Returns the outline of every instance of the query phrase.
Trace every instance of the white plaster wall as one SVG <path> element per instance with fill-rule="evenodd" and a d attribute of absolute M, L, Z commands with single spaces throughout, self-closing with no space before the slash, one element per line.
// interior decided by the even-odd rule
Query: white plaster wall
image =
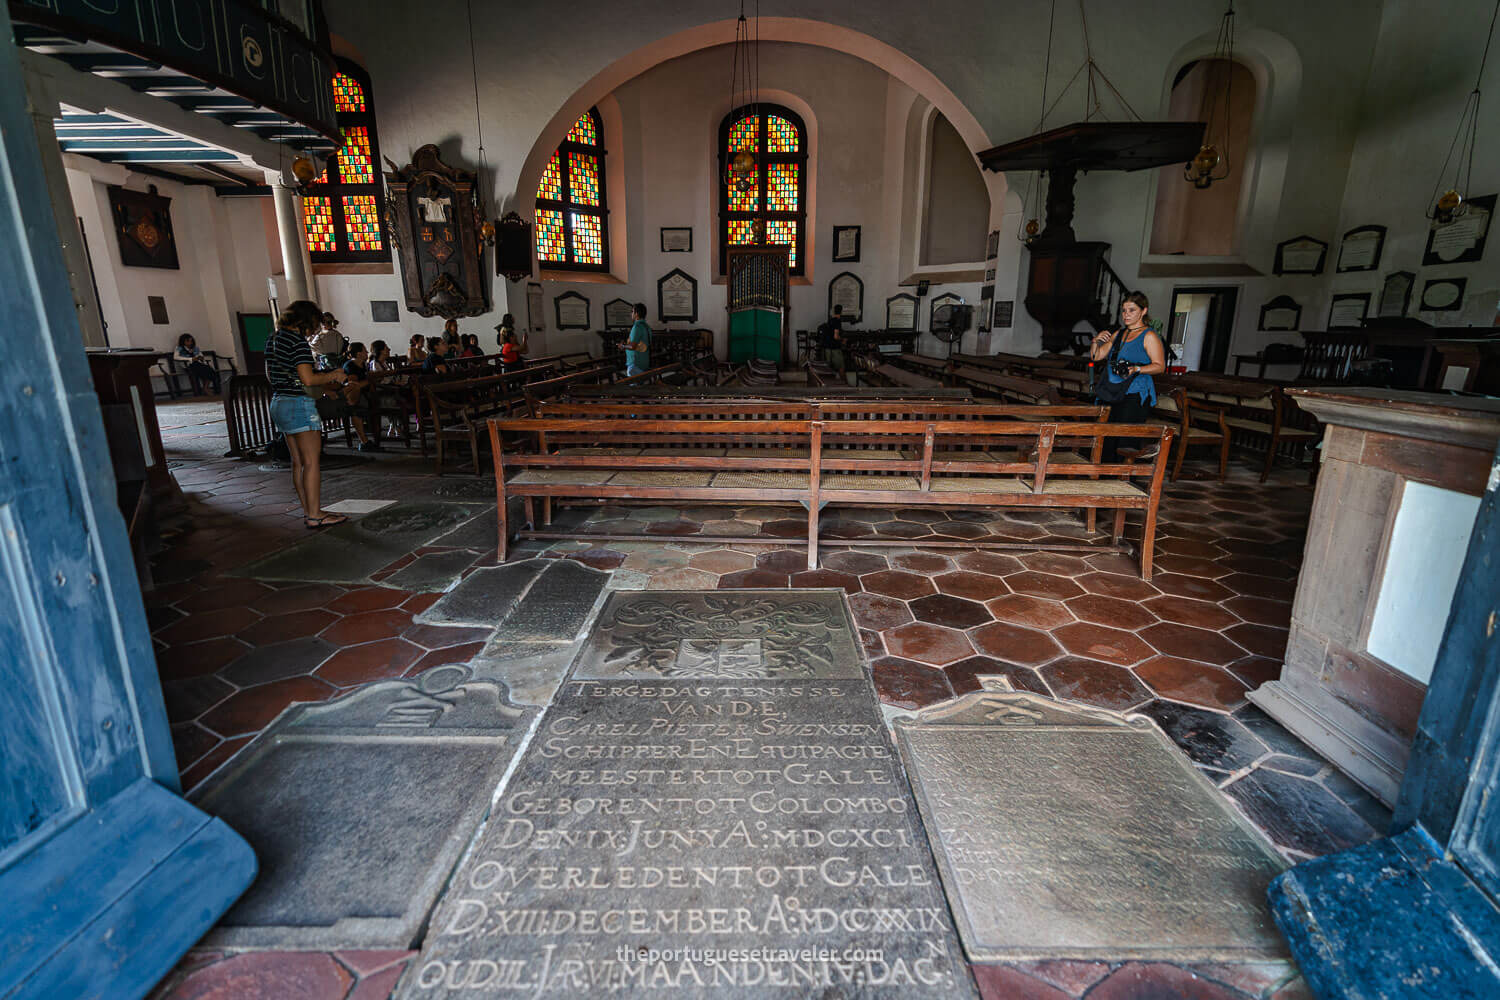
<path fill-rule="evenodd" d="M 1263 115 L 1257 173 L 1276 180 L 1260 198 L 1244 255 L 1251 266 L 1268 273 L 1275 242 L 1306 231 L 1329 239 L 1338 221 L 1343 186 L 1380 19 L 1380 0 L 1338 0 L 1312 5 L 1289 0 L 1249 0 L 1238 6 L 1241 44 L 1274 78 L 1259 83 Z M 558 115 L 619 89 L 645 65 L 695 46 L 733 39 L 733 23 L 718 6 L 661 4 L 642 0 L 581 0 L 565 18 L 545 5 L 476 5 L 473 16 L 481 50 L 503 43 L 506 58 L 480 61 L 480 88 L 487 151 L 498 201 L 509 204 L 532 146 Z M 934 10 L 894 0 L 805 0 L 779 30 L 788 37 L 863 49 L 898 74 L 912 61 L 936 80 L 932 100 L 953 100 L 977 127 L 978 142 L 1002 142 L 1029 134 L 1035 124 L 1046 44 L 1047 6 L 951 0 L 941 6 L 942 30 L 934 30 Z M 380 95 L 378 114 L 383 149 L 397 161 L 425 142 L 436 142 L 455 162 L 478 164 L 464 10 L 460 5 L 411 5 L 391 0 L 328 0 L 329 25 L 364 54 Z M 1218 11 L 1191 0 L 1153 0 L 1142 3 L 1088 8 L 1096 55 L 1132 105 L 1146 118 L 1164 112 L 1172 75 L 1182 62 L 1211 52 Z M 1134 280 L 1149 231 L 1156 179 L 1148 174 L 1095 173 L 1079 179 L 1078 236 L 1114 243 L 1113 264 L 1126 279 L 1165 303 L 1174 281 L 1168 277 Z M 1291 282 L 1245 278 L 1237 330 L 1253 328 L 1260 304 L 1280 290 L 1290 291 L 1314 318 L 1326 314 L 1328 278 Z M 1059 4 L 1053 56 L 1054 92 L 1083 59 L 1077 10 Z M 651 113 L 669 122 L 681 107 L 727 90 L 727 70 L 718 65 L 710 95 L 671 93 Z M 999 349 L 1024 349 L 1037 333 L 1018 301 L 1016 329 L 994 338 Z M 1023 278 L 1025 255 L 1005 253 L 996 288 L 1001 299 Z M 1443 25 L 1477 19 L 1480 0 L 1456 0 Z M 1048 123 L 1082 118 L 1082 99 L 1077 87 Z M 506 303 L 505 281 L 496 282 L 496 311 L 524 312 L 523 302 Z M 764 86 L 794 88 L 774 74 L 763 61 Z M 395 275 L 378 281 L 390 290 L 379 297 L 400 298 Z M 834 222 L 826 205 L 818 214 L 819 233 Z M 413 57 L 409 41 L 423 38 L 421 57 Z M 966 125 L 943 108 L 973 146 Z M 655 267 L 640 286 L 654 290 Z M 880 108 L 879 94 L 867 94 L 872 110 Z M 873 224 L 865 234 L 866 254 L 871 252 Z M 766 37 L 777 34 L 768 10 Z"/>

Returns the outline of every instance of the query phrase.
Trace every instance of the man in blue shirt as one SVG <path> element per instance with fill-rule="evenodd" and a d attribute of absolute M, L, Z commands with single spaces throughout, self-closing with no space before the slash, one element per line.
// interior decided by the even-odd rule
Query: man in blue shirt
<path fill-rule="evenodd" d="M 645 321 L 648 309 L 644 303 L 635 303 L 632 313 L 634 321 L 623 347 L 626 353 L 627 377 L 642 374 L 650 367 L 649 355 L 651 339 L 651 329 Z"/>

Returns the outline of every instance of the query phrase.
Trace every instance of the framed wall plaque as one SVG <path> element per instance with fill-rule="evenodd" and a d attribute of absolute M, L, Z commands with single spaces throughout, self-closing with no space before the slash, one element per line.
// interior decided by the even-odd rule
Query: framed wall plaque
<path fill-rule="evenodd" d="M 991 324 L 991 315 L 994 292 L 994 286 L 986 286 L 981 289 L 979 308 L 977 314 L 977 332 L 988 332 Z"/>
<path fill-rule="evenodd" d="M 662 252 L 691 252 L 693 248 L 693 231 L 691 227 L 662 227 L 660 231 L 660 248 Z"/>
<path fill-rule="evenodd" d="M 1469 199 L 1467 212 L 1447 225 L 1433 227 L 1429 232 L 1422 266 L 1477 262 L 1483 257 L 1488 231 L 1496 203 L 1496 194 Z"/>
<path fill-rule="evenodd" d="M 557 330 L 578 329 L 589 329 L 591 325 L 590 320 L 590 301 L 578 292 L 570 291 L 554 297 Z"/>
<path fill-rule="evenodd" d="M 833 226 L 833 262 L 859 262 L 861 251 L 861 226 Z"/>
<path fill-rule="evenodd" d="M 1466 287 L 1467 277 L 1431 278 L 1424 284 L 1418 309 L 1422 311 L 1456 311 L 1462 308 Z"/>
<path fill-rule="evenodd" d="M 1300 330 L 1302 307 L 1288 295 L 1280 295 L 1268 301 L 1261 307 L 1258 328 L 1263 331 L 1295 331 Z"/>
<path fill-rule="evenodd" d="M 886 329 L 895 332 L 916 332 L 916 313 L 917 297 L 907 293 L 899 293 L 888 298 L 886 302 Z"/>
<path fill-rule="evenodd" d="M 985 281 L 990 282 L 995 282 L 997 270 L 996 268 L 988 268 L 985 272 Z"/>
<path fill-rule="evenodd" d="M 166 325 L 170 323 L 167 307 L 163 296 L 149 295 L 147 299 L 149 313 L 153 324 L 158 325 Z"/>
<path fill-rule="evenodd" d="M 862 323 L 863 289 L 863 282 L 858 276 L 846 271 L 834 277 L 829 285 L 828 300 L 828 311 L 831 316 L 835 304 L 843 307 L 842 315 L 846 322 L 855 323 Z"/>
<path fill-rule="evenodd" d="M 1007 329 L 1011 328 L 1013 323 L 1014 300 L 996 300 L 993 305 L 991 324 L 991 330 Z"/>
<path fill-rule="evenodd" d="M 1329 329 L 1344 328 L 1359 328 L 1367 313 L 1370 299 L 1370 293 L 1348 293 L 1334 295 L 1331 302 L 1329 316 L 1327 325 Z"/>
<path fill-rule="evenodd" d="M 527 289 L 528 330 L 532 332 L 546 331 L 542 284 L 536 282 L 528 282 Z"/>
<path fill-rule="evenodd" d="M 1376 314 L 1379 317 L 1401 317 L 1405 315 L 1409 306 L 1415 277 L 1415 273 L 1408 271 L 1396 271 L 1386 276 L 1382 286 Z"/>
<path fill-rule="evenodd" d="M 399 310 L 397 300 L 370 300 L 372 322 L 381 323 L 392 323 L 399 322 Z"/>
<path fill-rule="evenodd" d="M 629 329 L 633 323 L 633 304 L 622 298 L 617 298 L 604 304 L 604 321 L 606 330 L 620 330 Z"/>
<path fill-rule="evenodd" d="M 1321 274 L 1324 268 L 1328 244 L 1307 235 L 1303 235 L 1284 242 L 1277 245 L 1273 270 L 1275 274 L 1301 274 L 1314 275 Z"/>
<path fill-rule="evenodd" d="M 146 193 L 111 185 L 107 189 L 122 264 L 126 266 L 180 269 L 170 211 L 170 199 L 159 195 L 155 185 L 151 185 Z"/>
<path fill-rule="evenodd" d="M 1352 228 L 1343 234 L 1335 272 L 1342 273 L 1378 270 L 1387 229 L 1379 224 Z"/>
<path fill-rule="evenodd" d="M 658 316 L 662 322 L 675 321 L 696 322 L 698 310 L 697 281 L 680 269 L 674 269 L 658 281 Z"/>

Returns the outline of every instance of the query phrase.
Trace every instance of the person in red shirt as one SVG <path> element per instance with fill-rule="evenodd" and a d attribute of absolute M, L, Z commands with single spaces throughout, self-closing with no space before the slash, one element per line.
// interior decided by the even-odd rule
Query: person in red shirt
<path fill-rule="evenodd" d="M 507 313 L 501 323 L 496 329 L 500 336 L 500 363 L 503 372 L 519 370 L 524 363 L 524 355 L 528 347 L 527 340 L 523 337 L 518 342 L 511 315 Z"/>

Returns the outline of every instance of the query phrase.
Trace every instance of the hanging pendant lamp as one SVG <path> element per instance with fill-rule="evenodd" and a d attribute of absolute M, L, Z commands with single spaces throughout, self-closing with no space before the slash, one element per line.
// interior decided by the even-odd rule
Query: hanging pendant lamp
<path fill-rule="evenodd" d="M 1468 201 L 1472 188 L 1472 169 L 1481 109 L 1481 86 L 1497 20 L 1500 16 L 1500 0 L 1497 0 L 1473 89 L 1466 98 L 1452 142 L 1429 200 L 1426 215 L 1435 225 L 1447 225 L 1468 212 Z"/>
<path fill-rule="evenodd" d="M 472 0 L 467 0 L 466 6 L 468 15 L 471 56 L 471 71 L 473 82 L 479 161 L 475 190 L 475 212 L 479 236 L 484 246 L 494 247 L 496 240 L 497 228 L 488 211 L 487 200 L 481 192 L 488 175 L 482 132 L 482 121 L 480 106 L 472 11 Z"/>
<path fill-rule="evenodd" d="M 1185 167 L 1184 176 L 1198 189 L 1207 189 L 1216 181 L 1226 179 L 1231 170 L 1229 139 L 1231 130 L 1234 35 L 1234 8 L 1231 0 L 1221 20 L 1213 56 L 1204 74 L 1207 78 L 1203 103 L 1207 107 L 1203 114 L 1206 124 L 1203 142 L 1198 152 Z M 1214 78 L 1217 73 L 1223 73 L 1222 86 L 1217 86 Z"/>
<path fill-rule="evenodd" d="M 735 39 L 732 51 L 730 98 L 730 111 L 745 107 L 757 108 L 759 75 L 758 58 L 758 13 L 754 26 L 746 16 L 744 0 L 740 0 Z M 729 156 L 726 164 L 724 181 L 727 186 L 742 193 L 747 192 L 753 187 L 757 164 L 754 154 L 746 150 L 738 150 Z"/>

